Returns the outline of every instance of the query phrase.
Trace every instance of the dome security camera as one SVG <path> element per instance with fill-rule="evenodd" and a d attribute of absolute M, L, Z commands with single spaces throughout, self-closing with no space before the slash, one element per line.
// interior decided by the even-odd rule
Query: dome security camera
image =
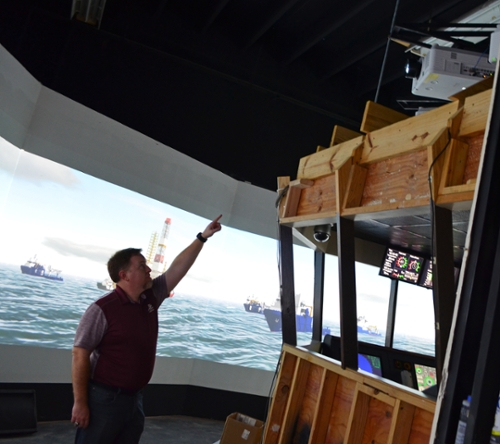
<path fill-rule="evenodd" d="M 330 224 L 327 224 L 323 225 L 319 225 L 314 228 L 314 239 L 318 242 L 319 242 L 323 243 L 328 241 L 330 237 L 331 231 L 331 226 Z"/>

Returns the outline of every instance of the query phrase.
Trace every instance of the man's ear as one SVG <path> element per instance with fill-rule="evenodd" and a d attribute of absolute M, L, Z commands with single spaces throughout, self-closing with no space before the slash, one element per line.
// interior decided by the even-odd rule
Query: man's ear
<path fill-rule="evenodd" d="M 121 281 L 124 280 L 126 280 L 127 272 L 126 270 L 120 270 L 119 273 L 119 277 Z"/>

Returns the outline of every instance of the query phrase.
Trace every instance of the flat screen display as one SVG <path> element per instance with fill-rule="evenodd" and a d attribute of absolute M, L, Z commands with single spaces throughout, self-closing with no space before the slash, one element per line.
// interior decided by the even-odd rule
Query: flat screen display
<path fill-rule="evenodd" d="M 433 269 L 432 260 L 427 260 L 427 258 L 424 262 L 418 283 L 418 285 L 429 289 L 433 289 Z M 454 280 L 455 286 L 457 285 L 459 273 L 459 268 L 454 267 Z"/>
<path fill-rule="evenodd" d="M 424 263 L 418 284 L 419 285 L 426 288 L 433 288 L 433 278 L 432 261 L 430 260 L 425 260 Z"/>
<path fill-rule="evenodd" d="M 436 370 L 434 367 L 418 364 L 414 364 L 417 383 L 419 391 L 423 391 L 435 385 L 436 385 Z"/>
<path fill-rule="evenodd" d="M 381 361 L 379 357 L 371 355 L 363 354 L 358 354 L 358 365 L 359 369 L 366 371 L 366 372 L 380 376 L 382 376 L 382 370 Z"/>
<path fill-rule="evenodd" d="M 424 258 L 404 252 L 390 248 L 387 248 L 383 264 L 380 270 L 380 275 L 410 283 L 418 284 L 424 262 Z"/>

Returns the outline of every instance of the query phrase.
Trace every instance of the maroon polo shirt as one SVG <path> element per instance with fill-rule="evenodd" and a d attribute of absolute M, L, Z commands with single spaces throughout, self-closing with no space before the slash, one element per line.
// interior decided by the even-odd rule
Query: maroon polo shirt
<path fill-rule="evenodd" d="M 91 379 L 112 386 L 134 391 L 142 389 L 149 381 L 152 375 L 155 361 L 158 332 L 158 320 L 157 309 L 168 295 L 164 277 L 160 276 L 153 281 L 153 288 L 145 291 L 140 297 L 139 303 L 132 302 L 120 287 L 91 304 L 83 316 L 76 333 L 74 345 L 92 351 L 91 358 Z"/>

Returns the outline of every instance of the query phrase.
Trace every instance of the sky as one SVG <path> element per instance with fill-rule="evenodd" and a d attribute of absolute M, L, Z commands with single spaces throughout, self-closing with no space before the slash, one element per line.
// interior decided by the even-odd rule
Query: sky
<path fill-rule="evenodd" d="M 210 221 L 190 213 L 21 150 L 0 137 L 0 263 L 21 265 L 36 254 L 39 261 L 62 271 L 62 276 L 68 275 L 81 276 L 100 281 L 107 279 L 106 262 L 115 251 L 129 247 L 142 248 L 145 255 L 152 233 L 161 233 L 165 219 L 170 218 L 171 224 L 166 251 L 166 264 L 170 263 Z M 273 302 L 279 294 L 279 285 L 277 244 L 275 240 L 225 227 L 223 214 L 221 221 L 224 229 L 210 238 L 193 267 L 176 289 L 176 293 L 194 294 L 211 298 L 244 302 L 247 297 Z M 378 268 L 357 263 L 358 315 L 364 315 L 371 323 L 385 330 L 390 279 L 378 276 Z M 432 292 L 406 283 L 399 302 L 396 323 L 409 334 L 429 336 L 433 334 Z M 312 303 L 314 266 L 312 250 L 294 245 L 295 290 L 305 302 Z M 325 286 L 325 319 L 339 320 L 338 278 L 336 257 L 327 255 Z"/>

